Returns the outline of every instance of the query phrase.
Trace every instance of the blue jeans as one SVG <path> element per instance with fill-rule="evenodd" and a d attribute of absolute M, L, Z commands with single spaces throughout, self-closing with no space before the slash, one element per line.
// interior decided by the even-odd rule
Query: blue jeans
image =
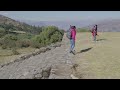
<path fill-rule="evenodd" d="M 96 41 L 96 35 L 93 36 L 94 39 L 92 40 Z"/>
<path fill-rule="evenodd" d="M 70 52 L 73 51 L 73 50 L 75 46 L 75 40 L 74 39 L 70 39 L 70 44 L 71 44 L 70 48 Z"/>

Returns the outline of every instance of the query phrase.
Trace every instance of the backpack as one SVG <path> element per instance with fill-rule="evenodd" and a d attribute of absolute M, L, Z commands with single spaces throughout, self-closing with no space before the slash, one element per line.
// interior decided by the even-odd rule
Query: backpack
<path fill-rule="evenodd" d="M 71 30 L 70 29 L 68 30 L 67 31 L 66 37 L 69 39 L 73 38 L 72 37 L 71 34 Z"/>

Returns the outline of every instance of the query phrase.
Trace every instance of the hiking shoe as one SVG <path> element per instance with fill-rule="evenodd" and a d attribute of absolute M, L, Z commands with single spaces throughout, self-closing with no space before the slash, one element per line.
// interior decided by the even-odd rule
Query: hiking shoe
<path fill-rule="evenodd" d="M 72 55 L 73 53 L 75 56 L 75 52 L 72 51 Z"/>

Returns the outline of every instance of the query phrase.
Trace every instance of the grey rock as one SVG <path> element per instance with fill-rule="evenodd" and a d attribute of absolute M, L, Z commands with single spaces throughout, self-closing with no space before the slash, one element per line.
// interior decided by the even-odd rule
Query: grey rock
<path fill-rule="evenodd" d="M 69 42 L 67 38 L 66 40 L 66 37 L 64 37 L 62 43 L 64 43 L 62 46 L 60 42 L 54 44 L 50 46 L 44 47 L 40 49 L 38 49 L 34 52 L 30 54 L 22 55 L 21 55 L 13 62 L 4 67 L 3 68 L 1 64 L 0 73 L 0 78 L 3 79 L 12 79 L 10 78 L 19 79 L 68 79 L 72 78 L 70 76 L 72 71 L 71 66 L 73 65 L 73 61 L 71 64 L 71 60 L 72 60 L 74 55 L 69 54 L 69 53 L 66 51 L 70 49 L 69 48 L 67 44 L 65 44 Z"/>
<path fill-rule="evenodd" d="M 41 79 L 42 78 L 42 74 L 40 73 L 38 73 L 34 75 L 32 79 Z"/>
<path fill-rule="evenodd" d="M 43 69 L 42 72 L 42 76 L 46 78 L 49 78 L 51 70 L 51 67 L 47 67 Z"/>

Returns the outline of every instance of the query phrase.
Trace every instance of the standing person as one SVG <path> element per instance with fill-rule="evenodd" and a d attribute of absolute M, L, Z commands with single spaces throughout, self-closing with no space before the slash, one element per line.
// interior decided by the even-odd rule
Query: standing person
<path fill-rule="evenodd" d="M 97 30 L 96 29 L 96 24 L 92 29 L 91 33 L 92 31 L 93 40 L 96 41 Z"/>
<path fill-rule="evenodd" d="M 74 53 L 75 49 L 73 52 L 73 50 L 75 46 L 76 33 L 76 27 L 75 26 L 71 26 L 71 34 L 70 45 L 71 43 L 70 49 L 70 53 L 73 53 L 75 56 L 75 51 Z"/>
<path fill-rule="evenodd" d="M 97 25 L 95 25 L 96 35 L 98 35 L 97 32 Z"/>

